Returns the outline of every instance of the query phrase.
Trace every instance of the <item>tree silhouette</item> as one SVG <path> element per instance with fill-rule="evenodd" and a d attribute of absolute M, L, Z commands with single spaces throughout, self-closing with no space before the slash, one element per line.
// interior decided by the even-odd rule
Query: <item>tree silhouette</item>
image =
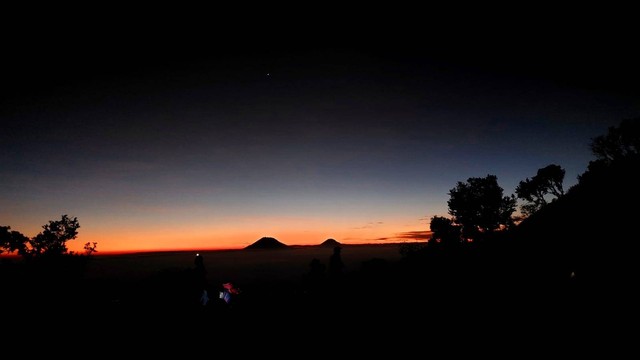
<path fill-rule="evenodd" d="M 592 181 L 612 170 L 625 168 L 634 169 L 640 161 L 640 117 L 636 118 L 623 120 L 618 127 L 613 126 L 608 128 L 607 134 L 593 138 L 589 146 L 596 159 L 589 162 L 587 170 L 582 174 L 578 176 L 578 180 L 583 183 Z"/>
<path fill-rule="evenodd" d="M 461 225 L 455 225 L 451 219 L 439 216 L 432 216 L 430 224 L 430 228 L 433 233 L 429 242 L 430 245 L 435 244 L 439 244 L 445 247 L 454 246 L 460 244 L 462 240 L 461 235 Z"/>
<path fill-rule="evenodd" d="M 11 231 L 11 226 L 0 226 L 0 255 L 4 252 L 13 253 L 13 252 L 24 253 L 28 239 L 29 238 L 17 231 Z"/>
<path fill-rule="evenodd" d="M 518 198 L 527 202 L 521 206 L 521 211 L 524 216 L 529 216 L 537 211 L 543 206 L 547 204 L 546 196 L 551 195 L 556 197 L 552 201 L 564 195 L 563 182 L 566 171 L 558 165 L 552 164 L 538 170 L 536 175 L 532 178 L 521 181 L 515 190 Z"/>
<path fill-rule="evenodd" d="M 590 146 L 591 151 L 597 158 L 600 162 L 610 163 L 616 160 L 632 157 L 637 157 L 640 152 L 640 118 L 636 118 L 623 120 L 618 127 L 613 126 L 608 128 L 608 133 L 592 139 Z"/>
<path fill-rule="evenodd" d="M 461 225 L 463 237 L 469 239 L 480 239 L 482 235 L 501 228 L 509 228 L 513 223 L 512 215 L 516 207 L 516 196 L 503 196 L 503 188 L 499 187 L 496 175 L 488 175 L 483 178 L 470 178 L 465 182 L 460 182 L 449 192 L 450 198 L 448 202 L 449 214 L 453 216 L 454 223 Z"/>
<path fill-rule="evenodd" d="M 513 234 L 527 249 L 528 267 L 532 272 L 531 277 L 541 277 L 546 285 L 555 282 L 561 284 L 571 278 L 582 288 L 588 288 L 595 292 L 608 293 L 608 298 L 617 301 L 626 297 L 626 293 L 637 278 L 636 240 L 637 236 L 637 212 L 633 208 L 640 200 L 640 176 L 637 170 L 640 166 L 638 147 L 640 140 L 640 119 L 622 121 L 618 127 L 610 127 L 607 134 L 594 138 L 590 145 L 596 159 L 589 162 L 588 170 L 578 177 L 578 183 L 567 190 L 566 194 L 536 212 L 522 222 Z M 537 246 L 542 240 L 551 246 Z"/>
<path fill-rule="evenodd" d="M 68 250 L 65 242 L 76 238 L 78 232 L 77 230 L 80 226 L 77 217 L 71 218 L 65 214 L 57 221 L 51 221 L 47 224 L 42 226 L 44 230 L 40 233 L 28 241 L 28 245 L 23 251 L 23 255 L 28 257 L 51 256 L 66 254 Z"/>
<path fill-rule="evenodd" d="M 76 238 L 78 232 L 77 230 L 80 226 L 77 217 L 71 218 L 67 215 L 62 215 L 60 220 L 56 221 L 51 221 L 47 224 L 42 226 L 44 230 L 33 238 L 29 238 L 16 231 L 10 231 L 10 226 L 0 226 L 0 253 L 7 252 L 11 253 L 16 252 L 24 258 L 33 258 L 45 256 L 49 257 L 51 256 L 69 254 L 67 249 L 66 242 Z M 86 243 L 84 247 L 86 256 L 98 251 L 97 250 L 97 242 Z"/>
<path fill-rule="evenodd" d="M 96 252 L 98 252 L 97 247 L 97 242 L 86 242 L 84 245 L 84 250 L 86 255 L 89 256 Z"/>

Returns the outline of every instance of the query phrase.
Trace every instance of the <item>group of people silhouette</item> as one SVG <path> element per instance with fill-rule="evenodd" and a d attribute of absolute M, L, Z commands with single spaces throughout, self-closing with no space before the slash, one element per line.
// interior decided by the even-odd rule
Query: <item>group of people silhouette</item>
<path fill-rule="evenodd" d="M 194 287 L 196 288 L 198 296 L 198 302 L 202 307 L 211 305 L 212 303 L 230 306 L 237 295 L 241 294 L 241 290 L 231 282 L 223 282 L 220 287 L 214 290 L 209 285 L 206 268 L 203 255 L 197 252 L 194 259 Z M 341 253 L 342 247 L 338 245 L 333 247 L 333 251 L 328 260 L 328 267 L 324 263 L 317 258 L 312 259 L 310 265 L 310 271 L 307 276 L 308 283 L 317 290 L 326 280 L 330 284 L 337 284 L 342 277 L 345 267 Z M 216 296 L 209 292 L 213 290 Z"/>
<path fill-rule="evenodd" d="M 209 305 L 212 301 L 208 290 L 209 286 L 207 276 L 207 271 L 204 262 L 203 254 L 197 253 L 194 260 L 194 272 L 195 280 L 194 278 L 195 286 L 199 293 L 199 301 L 200 305 L 205 306 Z M 219 303 L 230 305 L 233 297 L 236 295 L 240 294 L 240 289 L 230 282 L 227 282 L 222 284 L 218 291 L 217 298 Z"/>

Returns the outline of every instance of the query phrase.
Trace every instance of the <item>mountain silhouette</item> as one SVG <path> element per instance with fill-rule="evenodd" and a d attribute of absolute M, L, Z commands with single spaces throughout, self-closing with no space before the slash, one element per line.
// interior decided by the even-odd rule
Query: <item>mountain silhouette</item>
<path fill-rule="evenodd" d="M 320 244 L 320 246 L 325 247 L 333 247 L 341 245 L 338 241 L 332 238 L 329 238 Z"/>
<path fill-rule="evenodd" d="M 272 237 L 262 237 L 262 238 L 258 240 L 252 244 L 244 248 L 247 249 L 281 249 L 289 247 L 287 245 L 282 243 L 276 239 Z"/>

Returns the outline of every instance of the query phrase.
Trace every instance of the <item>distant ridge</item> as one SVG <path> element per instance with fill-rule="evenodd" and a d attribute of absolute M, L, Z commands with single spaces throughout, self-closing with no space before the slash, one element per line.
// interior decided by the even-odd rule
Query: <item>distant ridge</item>
<path fill-rule="evenodd" d="M 319 246 L 326 247 L 331 247 L 340 246 L 341 244 L 336 240 L 332 238 L 329 238 L 320 244 Z"/>
<path fill-rule="evenodd" d="M 258 240 L 252 244 L 244 248 L 247 249 L 279 249 L 286 248 L 289 246 L 285 244 L 272 237 L 262 237 L 262 238 Z"/>

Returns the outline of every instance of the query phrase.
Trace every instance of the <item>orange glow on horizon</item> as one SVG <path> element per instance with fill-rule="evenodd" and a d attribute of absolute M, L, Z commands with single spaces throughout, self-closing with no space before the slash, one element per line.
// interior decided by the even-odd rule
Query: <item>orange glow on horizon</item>
<path fill-rule="evenodd" d="M 354 227 L 337 223 L 330 224 L 321 221 L 302 219 L 263 219 L 253 221 L 240 228 L 235 223 L 233 227 L 210 226 L 175 228 L 137 229 L 105 230 L 88 226 L 81 228 L 77 238 L 66 243 L 68 250 L 80 253 L 84 253 L 84 244 L 88 242 L 97 242 L 97 255 L 104 254 L 155 251 L 173 251 L 242 249 L 263 237 L 272 237 L 287 245 L 317 245 L 330 238 L 344 244 L 376 244 L 424 241 L 424 239 L 411 239 L 412 234 L 420 232 L 415 230 L 420 224 L 407 225 L 402 223 L 374 223 L 358 227 Z"/>
<path fill-rule="evenodd" d="M 185 219 L 166 217 L 160 219 L 148 218 L 140 220 L 119 217 L 111 218 L 89 216 L 79 219 L 81 227 L 76 238 L 66 243 L 68 251 L 83 254 L 85 243 L 97 243 L 95 255 L 138 252 L 227 250 L 242 249 L 263 237 L 272 237 L 286 245 L 294 246 L 317 245 L 330 238 L 334 239 L 343 244 L 380 244 L 425 241 L 430 234 L 425 219 L 418 214 L 411 221 L 407 221 L 406 215 L 394 215 L 386 214 L 362 214 L 356 217 L 333 215 L 329 217 L 312 217 L 279 215 L 238 217 L 234 216 Z M 42 231 L 41 226 L 21 224 L 17 222 L 12 228 L 30 238 Z M 32 223 L 40 223 L 39 219 Z"/>

